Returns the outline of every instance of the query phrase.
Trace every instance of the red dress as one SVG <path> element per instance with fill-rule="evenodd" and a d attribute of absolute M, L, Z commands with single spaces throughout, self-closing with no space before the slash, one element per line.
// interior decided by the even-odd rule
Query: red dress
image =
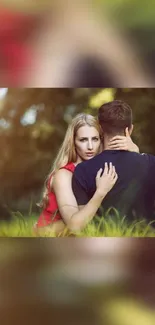
<path fill-rule="evenodd" d="M 58 206 L 56 198 L 55 193 L 51 191 L 50 186 L 51 177 L 53 176 L 52 174 L 47 184 L 48 192 L 48 196 L 49 202 L 47 206 L 42 212 L 36 224 L 35 225 L 36 228 L 47 226 L 50 224 L 62 219 L 62 218 L 59 213 L 58 208 Z M 75 169 L 75 165 L 72 163 L 70 163 L 65 166 L 61 168 L 68 170 L 73 173 Z"/>

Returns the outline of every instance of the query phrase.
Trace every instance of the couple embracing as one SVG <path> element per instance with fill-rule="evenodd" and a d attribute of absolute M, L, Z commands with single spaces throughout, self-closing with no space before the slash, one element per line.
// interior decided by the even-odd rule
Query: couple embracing
<path fill-rule="evenodd" d="M 133 130 L 132 117 L 132 110 L 128 104 L 119 100 L 115 100 L 101 106 L 98 111 L 98 118 L 85 114 L 78 114 L 72 121 L 68 128 L 62 145 L 52 167 L 51 171 L 46 179 L 42 199 L 40 205 L 42 212 L 34 228 L 37 231 L 42 234 L 49 231 L 59 234 L 65 229 L 75 232 L 83 230 L 96 214 L 104 216 L 107 210 L 111 211 L 111 217 L 113 217 L 113 211 L 117 210 L 120 216 L 125 217 L 128 222 L 142 218 L 149 222 L 154 219 L 155 177 L 155 156 L 147 154 L 140 154 L 137 145 L 132 142 L 131 135 Z"/>

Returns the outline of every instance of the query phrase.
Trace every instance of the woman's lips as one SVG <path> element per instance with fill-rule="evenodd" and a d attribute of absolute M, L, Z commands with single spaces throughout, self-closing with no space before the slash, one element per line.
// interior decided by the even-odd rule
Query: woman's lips
<path fill-rule="evenodd" d="M 90 152 L 85 154 L 88 156 L 94 156 L 94 152 Z"/>

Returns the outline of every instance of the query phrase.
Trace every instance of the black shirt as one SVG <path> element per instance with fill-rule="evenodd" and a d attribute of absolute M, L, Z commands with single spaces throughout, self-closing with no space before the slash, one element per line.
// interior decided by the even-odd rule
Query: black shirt
<path fill-rule="evenodd" d="M 106 196 L 102 202 L 101 208 L 98 212 L 99 215 L 104 215 L 102 214 L 111 208 L 111 212 L 117 210 L 120 216 L 126 216 L 128 220 L 132 220 L 136 218 L 144 218 L 150 221 L 151 220 L 155 219 L 154 212 L 155 186 L 155 156 L 147 154 L 141 154 L 120 150 L 104 150 L 102 153 L 87 161 L 81 163 L 77 166 L 73 175 L 72 183 L 73 191 L 77 201 L 78 205 L 83 205 L 87 204 L 94 194 L 96 190 L 96 180 L 95 182 L 96 175 L 99 169 L 104 167 L 105 162 L 109 163 L 112 162 L 116 169 L 118 175 L 118 179 L 116 183 L 109 193 Z"/>

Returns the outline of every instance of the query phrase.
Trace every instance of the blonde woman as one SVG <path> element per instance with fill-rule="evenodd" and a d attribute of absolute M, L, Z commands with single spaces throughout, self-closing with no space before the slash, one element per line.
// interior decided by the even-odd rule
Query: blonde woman
<path fill-rule="evenodd" d="M 70 231 L 77 231 L 83 229 L 93 218 L 101 204 L 102 200 L 115 184 L 117 180 L 117 174 L 114 166 L 105 164 L 101 170 L 99 170 L 96 176 L 96 191 L 94 195 L 87 205 L 80 210 L 78 206 L 72 190 L 72 176 L 76 165 L 81 162 L 92 158 L 101 151 L 102 141 L 101 142 L 102 136 L 100 127 L 95 117 L 85 114 L 78 114 L 72 121 L 67 130 L 64 141 L 52 167 L 52 170 L 49 174 L 46 180 L 42 200 L 40 206 L 43 210 L 35 226 L 35 230 L 49 230 L 56 233 L 59 233 L 67 227 Z M 120 147 L 126 149 L 133 151 L 139 151 L 138 147 L 134 144 L 129 136 L 124 136 L 117 142 L 114 138 L 114 143 L 110 143 L 111 149 L 113 145 L 119 149 Z"/>

